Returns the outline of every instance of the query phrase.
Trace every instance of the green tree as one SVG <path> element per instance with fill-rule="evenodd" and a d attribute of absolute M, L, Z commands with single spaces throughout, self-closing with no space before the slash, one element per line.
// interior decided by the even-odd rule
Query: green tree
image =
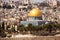
<path fill-rule="evenodd" d="M 19 25 L 18 28 L 19 31 L 23 31 L 24 29 L 24 25 Z"/>

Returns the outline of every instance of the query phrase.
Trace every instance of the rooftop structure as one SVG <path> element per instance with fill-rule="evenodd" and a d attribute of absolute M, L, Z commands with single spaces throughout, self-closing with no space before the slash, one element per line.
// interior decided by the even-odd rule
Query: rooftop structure
<path fill-rule="evenodd" d="M 38 17 L 42 16 L 42 14 L 38 8 L 33 8 L 35 9 L 32 9 L 28 15 L 28 16 L 33 17 Z"/>

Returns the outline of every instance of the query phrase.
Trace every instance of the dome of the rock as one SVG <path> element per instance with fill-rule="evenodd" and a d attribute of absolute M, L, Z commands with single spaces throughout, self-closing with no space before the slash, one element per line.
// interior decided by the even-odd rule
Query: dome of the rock
<path fill-rule="evenodd" d="M 32 9 L 28 15 L 28 16 L 33 17 L 38 17 L 42 16 L 42 14 L 38 8 L 33 8 L 35 9 Z"/>

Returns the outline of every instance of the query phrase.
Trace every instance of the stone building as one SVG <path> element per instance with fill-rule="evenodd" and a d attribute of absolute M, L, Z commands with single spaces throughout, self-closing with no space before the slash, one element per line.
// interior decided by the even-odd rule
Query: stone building
<path fill-rule="evenodd" d="M 28 13 L 28 17 L 26 21 L 21 21 L 20 25 L 21 24 L 22 24 L 26 26 L 27 25 L 31 23 L 33 25 L 39 25 L 47 23 L 45 22 L 50 22 L 48 20 L 46 21 L 44 20 L 44 16 L 40 11 L 38 8 L 34 8 Z"/>

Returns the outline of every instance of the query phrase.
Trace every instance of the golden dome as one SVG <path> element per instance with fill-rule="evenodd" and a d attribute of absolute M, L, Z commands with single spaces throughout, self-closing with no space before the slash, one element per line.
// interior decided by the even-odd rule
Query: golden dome
<path fill-rule="evenodd" d="M 42 15 L 39 9 L 37 8 L 33 8 L 35 9 L 32 9 L 28 15 L 28 16 L 33 17 L 38 17 L 42 16 Z"/>

